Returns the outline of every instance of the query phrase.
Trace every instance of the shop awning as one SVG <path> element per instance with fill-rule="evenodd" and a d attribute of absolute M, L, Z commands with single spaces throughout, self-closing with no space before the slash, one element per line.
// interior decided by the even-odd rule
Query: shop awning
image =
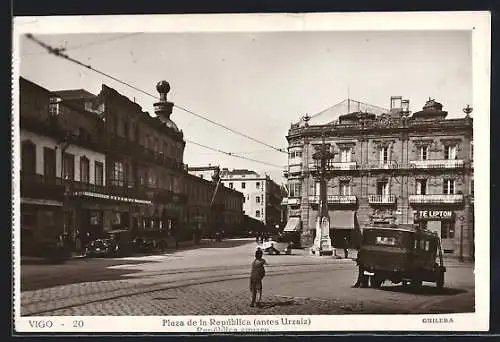
<path fill-rule="evenodd" d="M 300 218 L 296 217 L 294 217 L 289 219 L 284 229 L 284 232 L 289 232 L 298 231 L 300 228 Z"/>
<path fill-rule="evenodd" d="M 335 210 L 333 213 L 331 223 L 331 227 L 334 229 L 347 229 L 351 230 L 355 228 L 355 212 L 351 210 Z"/>

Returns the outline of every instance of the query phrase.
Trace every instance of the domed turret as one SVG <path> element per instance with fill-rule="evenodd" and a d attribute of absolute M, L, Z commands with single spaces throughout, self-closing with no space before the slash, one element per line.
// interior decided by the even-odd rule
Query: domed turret
<path fill-rule="evenodd" d="M 170 90 L 170 85 L 167 81 L 163 80 L 157 83 L 156 88 L 160 95 L 160 101 L 154 104 L 154 109 L 155 113 L 162 123 L 163 123 L 168 127 L 176 132 L 180 132 L 177 126 L 170 118 L 172 112 L 173 104 L 172 102 L 167 101 L 167 95 Z"/>

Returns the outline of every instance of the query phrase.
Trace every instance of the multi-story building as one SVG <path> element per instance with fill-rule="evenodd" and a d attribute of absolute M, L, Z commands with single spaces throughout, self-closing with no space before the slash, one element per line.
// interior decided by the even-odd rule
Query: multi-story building
<path fill-rule="evenodd" d="M 212 235 L 216 232 L 224 231 L 228 235 L 242 228 L 243 214 L 243 194 L 233 189 L 224 187 L 219 181 L 219 171 L 218 167 L 205 167 L 201 168 L 197 167 L 192 168 L 188 168 L 189 173 L 185 177 L 186 194 L 188 195 L 187 212 L 187 221 L 191 226 L 196 228 L 205 234 Z M 193 174 L 191 170 L 197 170 L 195 172 L 204 172 L 200 174 Z"/>
<path fill-rule="evenodd" d="M 173 103 L 167 101 L 168 83 L 163 81 L 156 86 L 162 98 L 155 105 L 156 117 L 152 117 L 137 104 L 105 85 L 97 96 L 81 89 L 52 92 L 20 77 L 21 173 L 21 207 L 23 235 L 54 238 L 61 233 L 68 233 L 72 240 L 84 244 L 89 239 L 105 231 L 116 228 L 129 229 L 134 234 L 140 234 L 146 230 L 164 232 L 180 239 L 190 238 L 192 233 L 190 225 L 201 201 L 211 196 L 212 180 L 192 181 L 183 162 L 184 143 L 183 134 L 170 118 Z M 216 215 L 212 213 L 212 220 L 217 216 L 226 227 L 242 221 L 242 195 L 229 189 L 221 189 L 214 200 L 213 210 L 218 210 Z"/>
<path fill-rule="evenodd" d="M 57 235 L 66 233 L 74 242 L 77 236 L 84 237 L 96 232 L 103 224 L 111 226 L 113 222 L 104 222 L 101 218 L 103 213 L 115 212 L 111 209 L 133 202 L 143 206 L 151 203 L 146 199 L 134 196 L 109 184 L 105 176 L 106 170 L 106 150 L 98 139 L 104 128 L 102 120 L 93 113 L 73 104 L 54 100 L 54 95 L 50 91 L 20 77 L 20 127 L 21 149 L 21 222 L 23 241 L 54 239 Z"/>
<path fill-rule="evenodd" d="M 230 170 L 223 168 L 221 172 L 222 183 L 227 187 L 234 189 L 243 193 L 244 199 L 243 210 L 246 215 L 262 222 L 270 228 L 274 228 L 275 226 L 280 224 L 281 218 L 281 207 L 282 197 L 280 187 L 267 175 L 263 176 L 254 171 L 243 169 L 236 169 Z"/>
<path fill-rule="evenodd" d="M 298 123 L 291 126 L 287 138 L 289 145 L 289 161 L 285 172 L 288 182 L 288 230 L 297 229 L 302 231 L 303 243 L 310 244 L 314 232 L 319 200 L 319 184 L 316 173 L 317 168 L 312 157 L 316 145 L 325 143 L 330 144 L 335 156 L 328 164 L 327 198 L 331 223 L 331 237 L 335 246 L 346 237 L 352 240 L 353 230 L 379 223 L 417 223 L 440 234 L 445 253 L 473 257 L 474 241 L 473 130 L 473 119 L 469 116 L 470 110 L 464 109 L 467 114 L 464 118 L 449 119 L 441 104 L 430 98 L 421 111 L 409 114 L 409 101 L 398 97 L 391 97 L 391 109 L 381 114 L 356 111 L 341 115 L 335 121 L 321 124 L 310 125 L 307 116 Z"/>

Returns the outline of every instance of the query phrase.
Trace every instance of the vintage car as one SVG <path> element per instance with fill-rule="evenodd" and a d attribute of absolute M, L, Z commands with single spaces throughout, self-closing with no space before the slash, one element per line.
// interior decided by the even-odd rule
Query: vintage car
<path fill-rule="evenodd" d="M 85 257 L 97 257 L 101 256 L 114 257 L 127 255 L 130 251 L 131 243 L 130 234 L 128 230 L 120 229 L 115 230 L 107 231 L 100 237 L 93 240 L 89 242 L 85 249 Z"/>
<path fill-rule="evenodd" d="M 437 288 L 442 288 L 444 284 L 444 276 L 446 268 L 443 264 L 443 255 L 440 237 L 434 232 L 421 229 L 416 225 L 395 225 L 383 227 L 372 227 L 364 229 L 361 247 L 358 253 L 358 263 L 362 277 L 369 278 L 371 287 L 378 288 L 388 279 L 395 284 L 401 283 L 405 286 L 410 284 L 414 287 L 420 287 L 423 281 L 436 283 Z"/>
<path fill-rule="evenodd" d="M 257 249 L 258 248 L 262 249 L 266 254 L 273 255 L 285 254 L 290 255 L 292 252 L 292 242 L 280 236 L 275 236 L 269 240 L 257 245 Z"/>

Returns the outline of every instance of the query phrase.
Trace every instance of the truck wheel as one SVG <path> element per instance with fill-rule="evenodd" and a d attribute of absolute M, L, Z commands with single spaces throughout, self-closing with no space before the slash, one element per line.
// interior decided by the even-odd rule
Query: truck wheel
<path fill-rule="evenodd" d="M 375 275 L 371 277 L 370 282 L 371 287 L 374 288 L 380 288 L 383 282 L 383 279 L 382 279 L 375 274 Z"/>
<path fill-rule="evenodd" d="M 411 282 L 411 286 L 414 288 L 418 288 L 422 287 L 422 280 L 418 279 L 412 279 Z"/>
<path fill-rule="evenodd" d="M 437 287 L 438 288 L 440 289 L 444 287 L 444 272 L 441 271 L 439 275 L 439 277 L 436 283 Z"/>

